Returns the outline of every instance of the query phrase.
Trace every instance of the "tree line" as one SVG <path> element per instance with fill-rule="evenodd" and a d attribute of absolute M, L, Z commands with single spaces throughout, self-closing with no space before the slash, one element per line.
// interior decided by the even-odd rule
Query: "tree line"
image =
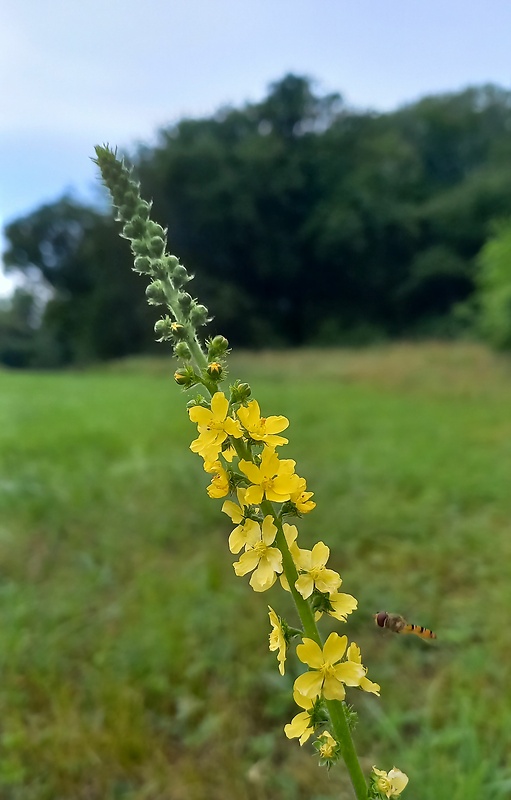
<path fill-rule="evenodd" d="M 319 95 L 309 79 L 289 74 L 271 86 L 261 102 L 226 108 L 207 118 L 185 119 L 159 132 L 155 146 L 141 146 L 128 155 L 142 183 L 144 195 L 153 199 L 154 218 L 167 228 L 170 248 L 196 277 L 192 288 L 216 316 L 210 330 L 223 333 L 237 346 L 256 347 L 355 344 L 396 337 L 459 336 L 471 325 L 480 285 L 480 252 L 499 222 L 511 218 L 511 92 L 492 84 L 425 98 L 387 114 L 347 107 L 339 94 Z M 5 269 L 25 271 L 36 288 L 20 290 L 0 311 L 0 360 L 16 366 L 54 366 L 156 351 L 151 330 L 157 315 L 146 305 L 141 278 L 130 271 L 131 255 L 110 213 L 64 197 L 6 226 Z M 39 286 L 43 286 L 47 300 L 41 306 Z"/>

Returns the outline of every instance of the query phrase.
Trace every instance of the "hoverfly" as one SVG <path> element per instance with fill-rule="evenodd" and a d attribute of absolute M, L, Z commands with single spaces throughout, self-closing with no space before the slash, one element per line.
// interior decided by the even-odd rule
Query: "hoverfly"
<path fill-rule="evenodd" d="M 437 639 L 436 634 L 428 628 L 409 623 L 401 615 L 389 613 L 385 611 L 381 611 L 374 615 L 375 622 L 379 627 L 388 629 L 396 633 L 403 634 L 414 634 L 423 639 Z"/>

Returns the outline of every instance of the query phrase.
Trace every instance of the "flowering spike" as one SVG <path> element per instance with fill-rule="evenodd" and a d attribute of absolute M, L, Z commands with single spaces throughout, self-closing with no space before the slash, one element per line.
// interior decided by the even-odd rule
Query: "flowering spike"
<path fill-rule="evenodd" d="M 211 477 L 206 492 L 213 499 L 224 499 L 222 509 L 235 526 L 228 538 L 228 548 L 237 558 L 233 565 L 236 576 L 250 575 L 249 584 L 257 592 L 264 592 L 276 584 L 277 575 L 294 600 L 303 630 L 291 627 L 269 606 L 270 625 L 269 649 L 277 654 L 279 672 L 284 675 L 286 659 L 293 637 L 302 637 L 296 649 L 297 658 L 310 669 L 295 679 L 293 698 L 301 710 L 284 728 L 287 738 L 298 738 L 301 746 L 316 734 L 315 748 L 327 769 L 342 756 L 349 772 L 357 800 L 399 797 L 409 779 L 396 767 L 388 773 L 374 768 L 369 790 L 354 749 L 350 731 L 356 716 L 344 701 L 347 686 L 378 695 L 380 686 L 367 679 L 358 645 L 333 631 L 323 643 L 315 621 L 325 612 L 343 623 L 358 604 L 353 596 L 339 592 L 341 577 L 327 566 L 330 549 L 321 541 L 308 550 L 298 546 L 298 528 L 284 521 L 285 515 L 302 516 L 316 507 L 305 479 L 295 473 L 295 460 L 281 459 L 275 450 L 289 444 L 282 434 L 290 424 L 284 415 L 262 417 L 259 403 L 251 397 L 250 385 L 235 380 L 228 396 L 217 388 L 225 376 L 229 343 L 221 334 L 207 340 L 204 353 L 196 331 L 210 320 L 208 309 L 183 289 L 192 277 L 176 256 L 167 252 L 167 230 L 151 219 L 151 203 L 142 198 L 131 168 L 109 146 L 96 147 L 96 160 L 113 200 L 118 220 L 122 223 L 122 236 L 129 240 L 134 257 L 134 270 L 151 278 L 146 293 L 149 304 L 165 304 L 170 312 L 154 324 L 159 341 L 170 341 L 182 365 L 174 374 L 175 381 L 186 390 L 200 383 L 208 396 L 198 395 L 186 404 L 190 420 L 197 425 L 197 436 L 189 447 L 202 458 L 205 472 Z M 237 503 L 228 498 L 236 491 Z"/>

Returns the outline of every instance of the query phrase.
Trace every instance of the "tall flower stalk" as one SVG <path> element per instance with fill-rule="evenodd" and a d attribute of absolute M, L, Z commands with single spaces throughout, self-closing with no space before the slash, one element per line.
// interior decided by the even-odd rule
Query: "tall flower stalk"
<path fill-rule="evenodd" d="M 227 391 L 220 389 L 227 375 L 228 341 L 219 334 L 202 344 L 198 332 L 209 321 L 208 310 L 185 290 L 192 277 L 176 256 L 168 253 L 166 230 L 150 218 L 151 204 L 142 199 L 131 169 L 109 147 L 96 147 L 96 161 L 112 197 L 124 238 L 129 239 L 134 257 L 134 270 L 150 279 L 145 293 L 150 304 L 164 307 L 164 313 L 154 326 L 159 341 L 169 342 L 180 365 L 173 376 L 177 384 L 186 389 L 198 388 L 195 396 L 188 404 L 189 419 L 197 426 L 197 435 L 189 447 L 203 459 L 204 471 L 212 477 L 206 491 L 211 498 L 226 498 L 221 509 L 235 525 L 228 539 L 229 550 L 238 557 L 233 565 L 236 576 L 248 576 L 251 589 L 262 594 L 278 581 L 292 595 L 301 627 L 294 627 L 269 606 L 269 649 L 277 654 L 278 670 L 283 676 L 288 649 L 297 638 L 296 655 L 308 669 L 295 680 L 293 696 L 300 711 L 284 729 L 287 738 L 298 738 L 301 746 L 313 735 L 320 764 L 330 767 L 342 758 L 346 765 L 357 799 L 398 797 L 409 779 L 395 768 L 388 773 L 374 768 L 368 785 L 356 754 L 351 731 L 356 715 L 346 703 L 346 686 L 379 695 L 379 685 L 368 679 L 358 646 L 334 631 L 324 642 L 316 624 L 325 613 L 343 623 L 358 605 L 354 597 L 339 591 L 343 579 L 326 565 L 331 551 L 320 541 L 310 550 L 299 547 L 297 526 L 291 523 L 316 507 L 304 478 L 295 473 L 296 461 L 280 458 L 280 449 L 289 443 L 283 434 L 290 422 L 283 416 L 263 416 L 248 384 L 236 380 Z"/>

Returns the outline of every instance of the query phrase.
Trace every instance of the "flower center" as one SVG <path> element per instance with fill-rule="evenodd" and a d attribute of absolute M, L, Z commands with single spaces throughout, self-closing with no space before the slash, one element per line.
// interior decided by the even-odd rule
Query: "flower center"
<path fill-rule="evenodd" d="M 266 544 L 262 541 L 260 541 L 255 544 L 253 548 L 257 553 L 258 554 L 260 559 L 264 557 L 266 555 L 267 549 L 268 549 Z"/>
<path fill-rule="evenodd" d="M 320 578 L 324 568 L 323 566 L 319 566 L 317 567 L 313 567 L 309 572 L 309 574 L 313 581 L 315 582 Z"/>

